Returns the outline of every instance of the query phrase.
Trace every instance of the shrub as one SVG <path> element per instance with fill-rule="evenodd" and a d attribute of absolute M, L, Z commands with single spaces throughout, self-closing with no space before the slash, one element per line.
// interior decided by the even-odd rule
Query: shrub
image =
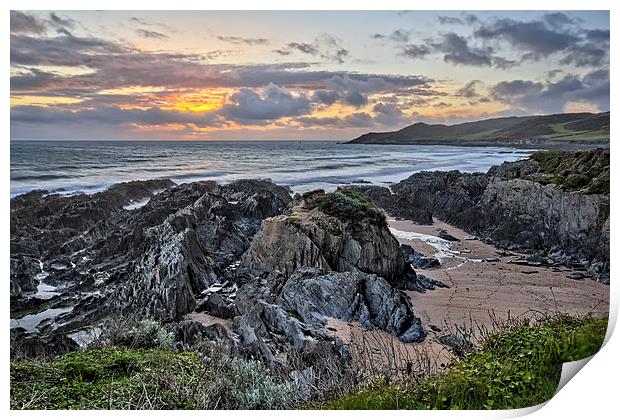
<path fill-rule="evenodd" d="M 116 343 L 122 345 L 132 348 L 134 348 L 173 350 L 175 348 L 174 343 L 174 334 L 163 329 L 158 322 L 151 320 L 144 320 L 137 323 L 137 325 L 121 334 Z"/>
<path fill-rule="evenodd" d="M 230 357 L 215 353 L 206 358 L 195 352 L 177 353 L 161 350 L 135 350 L 115 348 L 107 348 L 67 354 L 50 362 L 34 361 L 12 363 L 10 371 L 11 383 L 11 409 L 275 409 L 290 408 L 296 402 L 296 391 L 292 383 L 272 375 L 268 369 L 259 362 Z"/>
<path fill-rule="evenodd" d="M 534 153 L 531 158 L 539 163 L 540 169 L 542 173 L 547 175 L 548 179 L 544 182 L 551 182 L 556 184 L 560 188 L 567 191 L 581 191 L 586 193 L 609 194 L 610 189 L 609 185 L 610 177 L 610 156 L 608 148 L 573 152 L 547 151 Z"/>
<path fill-rule="evenodd" d="M 333 193 L 322 196 L 319 200 L 319 207 L 323 212 L 348 222 L 353 221 L 353 222 L 368 218 L 377 223 L 385 223 L 385 216 L 381 209 L 371 200 L 359 192 L 345 189 L 340 189 Z"/>

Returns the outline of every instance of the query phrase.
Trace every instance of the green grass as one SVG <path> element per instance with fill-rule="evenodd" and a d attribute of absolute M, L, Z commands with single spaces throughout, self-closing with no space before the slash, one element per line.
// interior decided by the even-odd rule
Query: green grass
<path fill-rule="evenodd" d="M 548 175 L 547 183 L 553 183 L 562 189 L 568 191 L 579 191 L 587 193 L 609 194 L 610 188 L 610 156 L 608 148 L 574 152 L 568 152 L 550 151 L 534 153 L 531 158 L 539 163 L 542 172 Z"/>
<path fill-rule="evenodd" d="M 286 408 L 294 404 L 295 395 L 290 384 L 272 376 L 268 369 L 260 363 L 221 355 L 203 359 L 195 352 L 178 353 L 156 349 L 141 350 L 118 348 L 107 348 L 70 353 L 51 361 L 28 361 L 11 363 L 10 372 L 11 383 L 10 396 L 10 409 L 246 409 L 263 409 Z"/>
<path fill-rule="evenodd" d="M 338 409 L 506 409 L 533 406 L 546 401 L 552 397 L 557 387 L 563 362 L 578 360 L 593 355 L 601 346 L 606 332 L 607 320 L 581 319 L 566 317 L 560 317 L 536 326 L 519 325 L 485 339 L 479 351 L 470 354 L 465 360 L 450 365 L 447 370 L 437 376 L 411 383 L 386 385 L 378 383 L 357 393 L 337 399 L 327 404 L 325 408 Z"/>
<path fill-rule="evenodd" d="M 353 222 L 365 219 L 370 219 L 377 223 L 385 223 L 385 216 L 383 212 L 375 203 L 360 192 L 342 188 L 333 193 L 327 194 L 319 199 L 319 208 L 325 213 L 336 217 L 346 222 Z"/>

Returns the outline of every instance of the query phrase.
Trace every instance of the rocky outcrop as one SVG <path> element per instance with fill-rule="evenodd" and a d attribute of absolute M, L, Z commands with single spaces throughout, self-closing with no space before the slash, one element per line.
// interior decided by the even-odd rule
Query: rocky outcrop
<path fill-rule="evenodd" d="M 488 174 L 467 174 L 456 171 L 444 172 L 424 172 L 418 173 L 392 186 L 392 192 L 408 205 L 431 213 L 434 217 L 457 226 L 488 241 L 505 248 L 529 252 L 543 253 L 553 261 L 571 266 L 587 269 L 600 281 L 607 282 L 609 278 L 609 195 L 595 193 L 591 191 L 608 191 L 609 163 L 609 151 L 601 149 L 587 152 L 541 152 L 526 160 L 502 164 L 489 170 Z"/>
<path fill-rule="evenodd" d="M 407 262 L 413 266 L 413 268 L 422 269 L 436 268 L 440 266 L 440 262 L 437 258 L 431 257 L 427 257 L 420 253 L 414 250 L 411 245 L 405 244 L 401 244 L 400 247 Z"/>
<path fill-rule="evenodd" d="M 384 219 L 376 219 L 372 217 L 339 217 L 326 211 L 326 203 L 323 209 L 319 203 L 331 199 L 321 191 L 305 195 L 303 204 L 296 206 L 286 214 L 265 220 L 261 232 L 257 235 L 249 249 L 243 256 L 242 266 L 258 274 L 278 271 L 289 278 L 299 267 L 314 267 L 332 271 L 350 271 L 357 270 L 383 277 L 394 287 L 423 291 L 423 287 L 417 282 L 414 270 L 407 264 L 397 241 L 390 232 Z M 349 205 L 354 208 L 359 204 L 353 198 Z M 342 199 L 347 204 L 346 195 L 340 192 Z"/>
<path fill-rule="evenodd" d="M 458 225 L 462 224 L 473 225 L 478 221 L 479 213 L 476 206 L 489 181 L 488 175 L 480 173 L 462 173 L 458 171 L 436 172 L 423 172 L 417 173 L 391 187 L 394 194 L 400 196 L 402 201 L 408 206 L 422 209 L 429 212 L 432 216 L 449 223 Z"/>
<path fill-rule="evenodd" d="M 346 189 L 360 192 L 372 200 L 387 213 L 396 218 L 411 220 L 418 224 L 432 224 L 432 212 L 422 206 L 411 206 L 409 202 L 409 197 L 398 194 L 393 194 L 389 188 L 380 186 L 370 185 L 349 185 Z"/>
<path fill-rule="evenodd" d="M 92 324 L 113 313 L 139 313 L 144 317 L 167 321 L 177 320 L 194 309 L 202 291 L 217 282 L 223 282 L 232 275 L 232 268 L 249 246 L 252 238 L 260 228 L 262 219 L 282 212 L 291 200 L 289 190 L 264 180 L 244 180 L 222 186 L 209 182 L 190 183 L 169 188 L 161 192 L 154 190 L 171 184 L 167 182 L 131 183 L 131 189 L 124 185 L 90 196 L 65 197 L 35 193 L 15 198 L 12 204 L 12 244 L 35 243 L 27 254 L 22 246 L 12 247 L 11 268 L 12 315 L 16 325 L 27 324 L 20 321 L 25 310 L 35 313 L 44 309 L 51 309 L 55 316 L 43 327 L 29 329 L 28 334 L 46 335 L 55 331 L 64 333 Z M 34 298 L 33 293 L 41 283 L 52 292 L 41 298 Z M 150 192 L 149 201 L 140 206 L 130 206 L 146 192 Z M 35 222 L 28 215 L 29 206 L 31 212 L 47 215 Z M 76 214 L 70 217 L 55 212 Z"/>
<path fill-rule="evenodd" d="M 420 341 L 426 336 L 419 319 L 413 315 L 409 298 L 397 288 L 407 287 L 422 291 L 435 285 L 432 280 L 424 278 L 419 279 L 402 254 L 397 241 L 390 233 L 382 213 L 359 193 L 343 190 L 329 195 L 320 190 L 305 194 L 302 201 L 284 214 L 264 220 L 261 231 L 254 237 L 253 243 L 243 256 L 237 280 L 240 285 L 235 304 L 240 315 L 234 319 L 234 329 L 244 343 L 267 360 L 272 360 L 282 346 L 304 347 L 327 334 L 322 329 L 326 316 L 348 321 L 357 320 L 365 327 L 382 329 L 406 342 Z"/>
<path fill-rule="evenodd" d="M 357 320 L 368 329 L 378 328 L 386 331 L 405 342 L 421 341 L 425 336 L 419 319 L 413 315 L 410 302 L 404 293 L 392 287 L 382 278 L 373 274 L 367 274 L 359 272 L 330 272 L 315 268 L 303 268 L 296 271 L 288 280 L 278 296 L 278 302 L 284 309 L 300 315 L 304 322 L 319 327 L 323 326 L 325 316 L 341 319 L 347 321 Z"/>

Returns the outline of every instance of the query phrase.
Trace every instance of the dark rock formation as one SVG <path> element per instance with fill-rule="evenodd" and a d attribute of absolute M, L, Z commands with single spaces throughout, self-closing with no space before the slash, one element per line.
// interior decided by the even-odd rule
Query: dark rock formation
<path fill-rule="evenodd" d="M 555 262 L 587 268 L 599 281 L 607 282 L 609 277 L 609 195 L 589 193 L 593 190 L 608 191 L 609 187 L 604 185 L 609 173 L 609 151 L 600 149 L 586 152 L 550 152 L 538 153 L 531 159 L 509 163 L 491 168 L 488 174 L 467 174 L 456 171 L 446 172 L 426 172 L 418 173 L 392 186 L 392 191 L 410 206 L 431 212 L 434 217 L 457 226 L 503 248 L 542 253 Z M 586 171 L 581 189 L 559 177 L 564 166 L 573 179 L 580 179 L 578 171 Z M 589 162 L 596 167 L 595 171 L 590 171 Z M 562 183 L 559 188 L 553 181 Z"/>
<path fill-rule="evenodd" d="M 427 257 L 420 253 L 414 250 L 410 245 L 406 244 L 401 244 L 400 247 L 407 262 L 413 266 L 414 268 L 423 269 L 435 268 L 440 266 L 440 263 L 438 259 L 433 257 Z"/>
<path fill-rule="evenodd" d="M 298 267 L 313 267 L 336 271 L 347 271 L 358 270 L 383 277 L 394 287 L 405 288 L 422 291 L 424 289 L 417 283 L 415 271 L 407 264 L 397 241 L 390 232 L 384 219 L 365 217 L 348 218 L 326 213 L 318 204 L 321 199 L 329 200 L 329 195 L 319 192 L 305 197 L 304 203 L 293 208 L 286 214 L 265 220 L 261 232 L 257 235 L 248 251 L 243 257 L 242 266 L 258 274 L 278 271 L 288 278 Z"/>
<path fill-rule="evenodd" d="M 284 309 L 299 314 L 304 322 L 319 327 L 323 325 L 325 316 L 341 319 L 346 321 L 357 320 L 368 329 L 378 328 L 384 330 L 406 342 L 420 341 L 426 336 L 418 319 L 413 315 L 409 301 L 404 293 L 392 287 L 382 278 L 375 275 L 362 273 L 358 271 L 336 273 L 314 268 L 303 268 L 296 271 L 288 280 L 279 294 L 278 301 Z"/>
<path fill-rule="evenodd" d="M 389 188 L 385 187 L 370 185 L 351 185 L 346 187 L 347 190 L 359 191 L 372 200 L 380 207 L 393 217 L 411 220 L 419 224 L 432 224 L 432 212 L 420 206 L 411 206 L 407 197 L 397 194 L 393 194 Z"/>
<path fill-rule="evenodd" d="M 170 185 L 170 181 L 147 181 L 122 184 L 91 196 L 83 195 L 64 197 L 36 192 L 12 199 L 11 226 L 11 269 L 12 316 L 18 326 L 24 309 L 35 313 L 43 309 L 52 309 L 54 318 L 27 333 L 37 335 L 64 333 L 96 323 L 100 319 L 114 313 L 139 312 L 143 317 L 164 320 L 178 320 L 196 307 L 197 298 L 203 290 L 231 275 L 231 269 L 248 247 L 253 237 L 260 228 L 262 219 L 282 212 L 291 200 L 289 190 L 264 180 L 242 180 L 221 187 L 210 181 L 186 184 L 158 191 Z M 41 281 L 54 290 L 53 295 L 45 300 L 45 307 L 37 308 L 38 301 L 32 295 Z M 146 197 L 151 199 L 143 206 L 123 208 Z"/>

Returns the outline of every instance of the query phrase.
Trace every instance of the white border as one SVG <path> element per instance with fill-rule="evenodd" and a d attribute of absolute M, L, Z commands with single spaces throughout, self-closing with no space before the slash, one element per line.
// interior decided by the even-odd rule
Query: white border
<path fill-rule="evenodd" d="M 2 58 L 5 62 L 5 72 L 9 67 L 9 9 L 28 10 L 91 10 L 104 8 L 111 10 L 232 10 L 236 9 L 261 10 L 345 10 L 349 9 L 370 10 L 598 10 L 611 10 L 611 54 L 612 68 L 616 69 L 617 62 L 615 46 L 619 45 L 617 19 L 620 2 L 607 0 L 526 0 L 501 2 L 485 0 L 422 2 L 387 0 L 376 1 L 336 2 L 332 0 L 296 1 L 279 0 L 208 2 L 195 0 L 157 1 L 141 2 L 122 0 L 108 0 L 104 2 L 88 2 L 73 0 L 45 1 L 22 0 L 4 2 L 4 13 L 1 18 L 5 47 Z M 619 360 L 620 346 L 616 333 L 595 357 L 548 403 L 529 416 L 533 419 L 560 418 L 564 419 L 611 418 L 617 415 L 617 384 L 620 379 Z M 86 415 L 96 418 L 119 416 L 134 418 L 168 418 L 172 415 L 178 418 L 195 418 L 199 416 L 217 416 L 218 420 L 252 416 L 256 419 L 291 418 L 311 418 L 317 416 L 336 419 L 355 417 L 373 419 L 387 416 L 399 418 L 453 418 L 478 419 L 515 417 L 529 413 L 535 409 L 525 409 L 508 412 L 342 412 L 218 412 L 210 413 L 188 412 L 88 412 L 9 412 L 10 417 L 29 419 L 36 418 L 82 418 Z M 8 94 L 4 104 L 4 132 L 1 155 L 3 176 L 0 193 L 6 198 L 1 203 L 3 215 L 0 234 L 5 264 L 4 271 L 4 294 L 5 321 L 1 347 L 4 363 L 2 363 L 3 405 L 8 412 L 9 383 L 8 354 L 9 303 L 8 286 L 9 222 L 10 146 L 9 103 Z M 611 273 L 611 301 L 610 324 L 615 326 L 618 308 L 617 265 L 612 262 Z M 611 213 L 615 213 L 620 184 L 611 182 Z M 611 109 L 617 102 L 617 92 L 614 74 L 612 70 Z M 615 140 L 618 136 L 618 121 L 612 111 L 611 138 Z M 618 240 L 612 223 L 611 255 L 616 255 Z M 619 162 L 612 145 L 612 180 L 614 179 L 615 167 Z M 2 81 L 5 93 L 10 91 L 8 71 Z"/>

